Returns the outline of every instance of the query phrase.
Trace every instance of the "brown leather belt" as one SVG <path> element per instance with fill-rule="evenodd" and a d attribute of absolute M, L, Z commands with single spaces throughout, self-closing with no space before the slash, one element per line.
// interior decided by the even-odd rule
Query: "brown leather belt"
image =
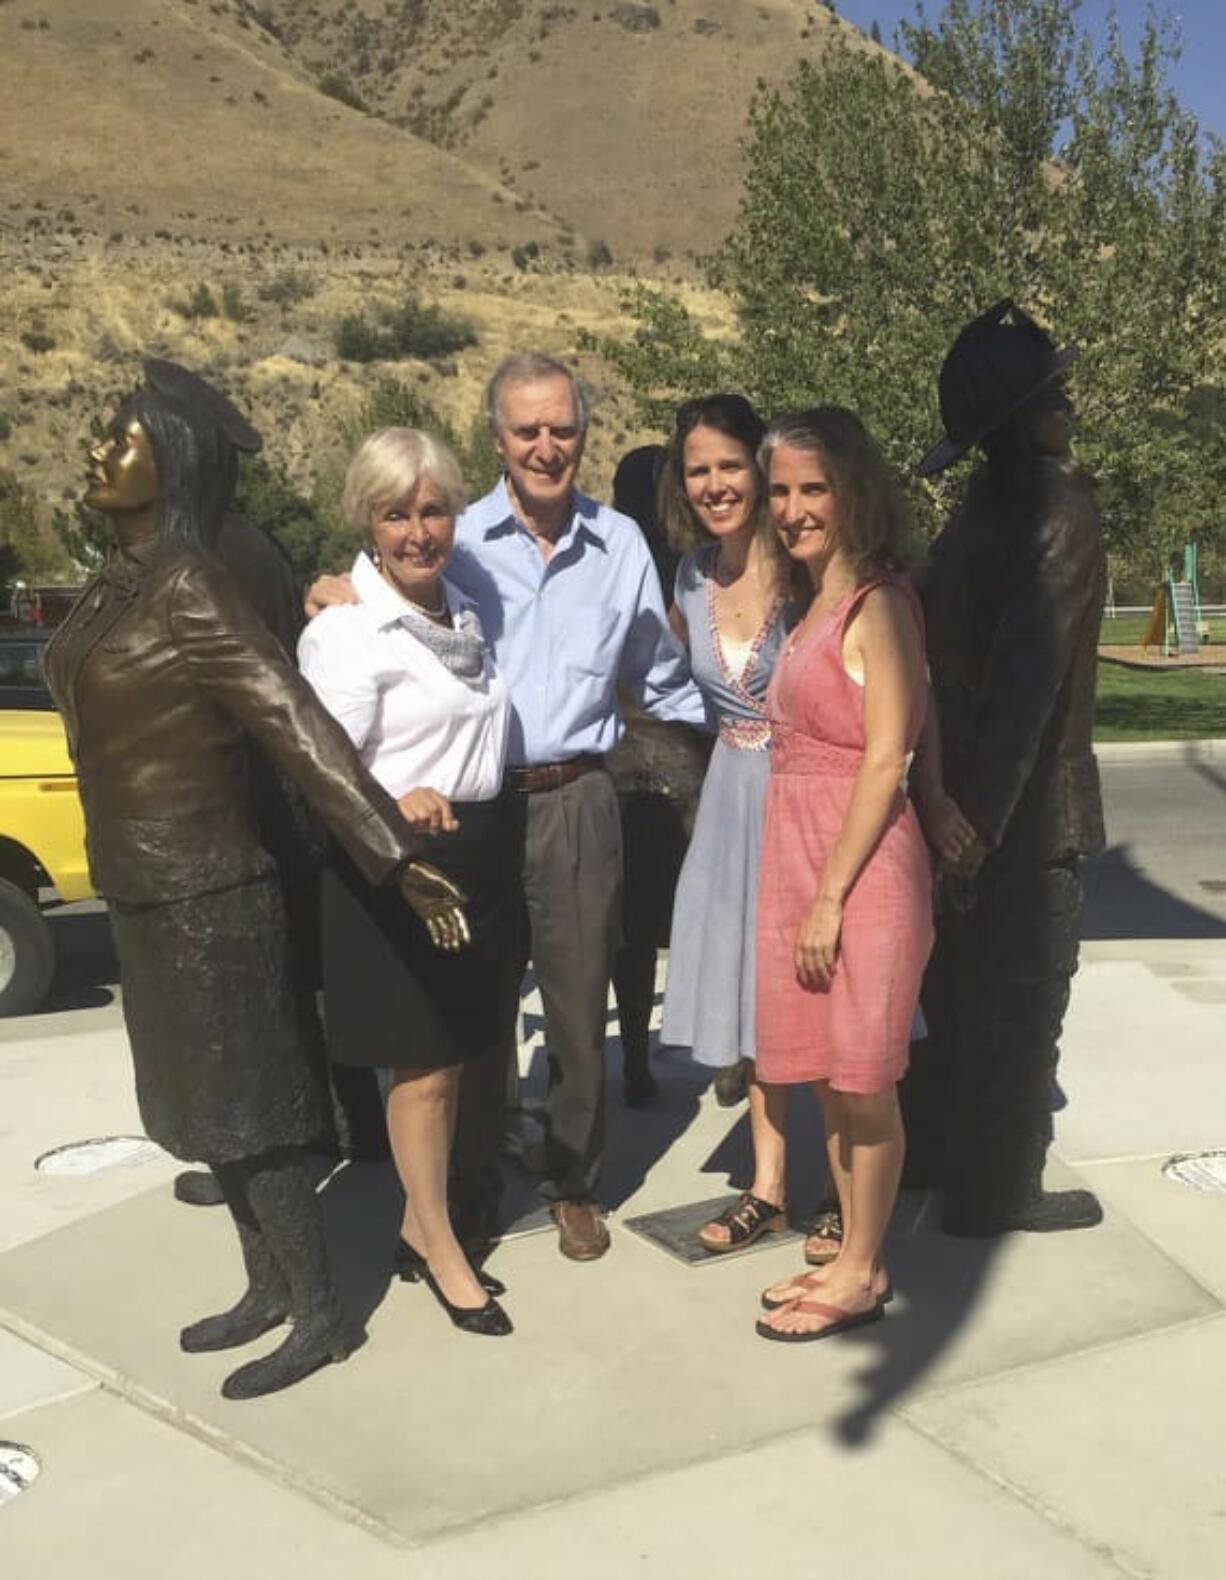
<path fill-rule="evenodd" d="M 587 754 L 559 762 L 510 768 L 506 771 L 505 786 L 511 790 L 529 794 L 558 789 L 586 774 L 604 767 L 604 757 L 596 754 Z"/>

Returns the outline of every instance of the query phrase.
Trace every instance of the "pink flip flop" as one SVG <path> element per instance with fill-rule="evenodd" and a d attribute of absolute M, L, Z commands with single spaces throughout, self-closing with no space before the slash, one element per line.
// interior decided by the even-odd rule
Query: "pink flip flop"
<path fill-rule="evenodd" d="M 793 1296 L 783 1300 L 771 1299 L 768 1293 L 764 1291 L 760 1298 L 761 1307 L 767 1311 L 774 1311 L 791 1304 L 800 1297 Z M 822 1281 L 818 1275 L 798 1275 L 790 1281 L 793 1285 L 807 1289 L 818 1287 Z M 883 1307 L 891 1303 L 895 1297 L 892 1283 L 888 1283 L 879 1298 L 879 1304 Z"/>
<path fill-rule="evenodd" d="M 829 1319 L 827 1325 L 810 1332 L 787 1332 L 776 1330 L 764 1321 L 759 1320 L 755 1325 L 757 1334 L 765 1339 L 788 1343 L 817 1341 L 882 1319 L 885 1310 L 881 1301 L 862 1313 L 850 1313 L 841 1308 L 821 1302 L 802 1299 L 787 1303 L 788 1308 L 807 1314 L 815 1314 Z"/>

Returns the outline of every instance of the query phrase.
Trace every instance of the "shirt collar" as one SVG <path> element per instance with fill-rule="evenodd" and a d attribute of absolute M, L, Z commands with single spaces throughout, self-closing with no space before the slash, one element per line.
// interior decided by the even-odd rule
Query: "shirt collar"
<path fill-rule="evenodd" d="M 402 623 L 406 612 L 405 601 L 384 579 L 368 554 L 361 551 L 350 570 L 353 587 L 362 606 L 368 611 L 379 628 Z M 455 610 L 450 588 L 445 579 L 440 577 L 440 585 L 449 608 Z"/>
<path fill-rule="evenodd" d="M 492 491 L 478 503 L 482 536 L 485 541 L 506 536 L 518 530 L 529 534 L 515 512 L 504 475 Z M 575 489 L 572 493 L 572 518 L 556 542 L 555 552 L 582 537 L 603 551 L 607 548 L 605 537 L 598 527 L 600 504 Z"/>

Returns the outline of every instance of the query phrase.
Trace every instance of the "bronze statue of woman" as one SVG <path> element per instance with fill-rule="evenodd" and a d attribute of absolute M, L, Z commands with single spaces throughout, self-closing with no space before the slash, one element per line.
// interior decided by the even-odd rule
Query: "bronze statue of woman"
<path fill-rule="evenodd" d="M 259 436 L 227 400 L 202 380 L 171 363 L 148 361 L 145 386 L 121 406 L 91 456 L 85 502 L 112 519 L 117 552 L 88 585 L 46 652 L 47 679 L 64 719 L 85 810 L 88 854 L 95 887 L 109 902 L 140 1110 L 147 1135 L 177 1157 L 213 1168 L 239 1233 L 249 1288 L 234 1308 L 185 1327 L 180 1342 L 189 1353 L 242 1345 L 290 1319 L 293 1329 L 277 1350 L 232 1372 L 221 1389 L 227 1398 L 250 1398 L 282 1388 L 346 1353 L 351 1344 L 328 1268 L 321 1219 L 303 1149 L 327 1125 L 324 1094 L 311 1061 L 301 995 L 294 992 L 282 894 L 274 863 L 253 825 L 244 765 L 246 737 L 295 785 L 370 881 L 397 882 L 440 948 L 459 948 L 467 938 L 461 895 L 440 873 L 412 859 L 419 844 L 394 802 L 366 772 L 347 739 L 210 552 L 234 492 L 239 450 L 259 448 Z"/>

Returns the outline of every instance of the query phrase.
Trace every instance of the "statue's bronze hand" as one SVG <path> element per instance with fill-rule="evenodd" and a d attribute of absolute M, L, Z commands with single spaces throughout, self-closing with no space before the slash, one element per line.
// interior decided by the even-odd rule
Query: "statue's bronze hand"
<path fill-rule="evenodd" d="M 425 925 L 432 943 L 438 948 L 452 952 L 458 951 L 472 940 L 463 906 L 466 898 L 462 890 L 436 868 L 422 861 L 411 861 L 401 871 L 398 879 L 402 895 Z"/>

